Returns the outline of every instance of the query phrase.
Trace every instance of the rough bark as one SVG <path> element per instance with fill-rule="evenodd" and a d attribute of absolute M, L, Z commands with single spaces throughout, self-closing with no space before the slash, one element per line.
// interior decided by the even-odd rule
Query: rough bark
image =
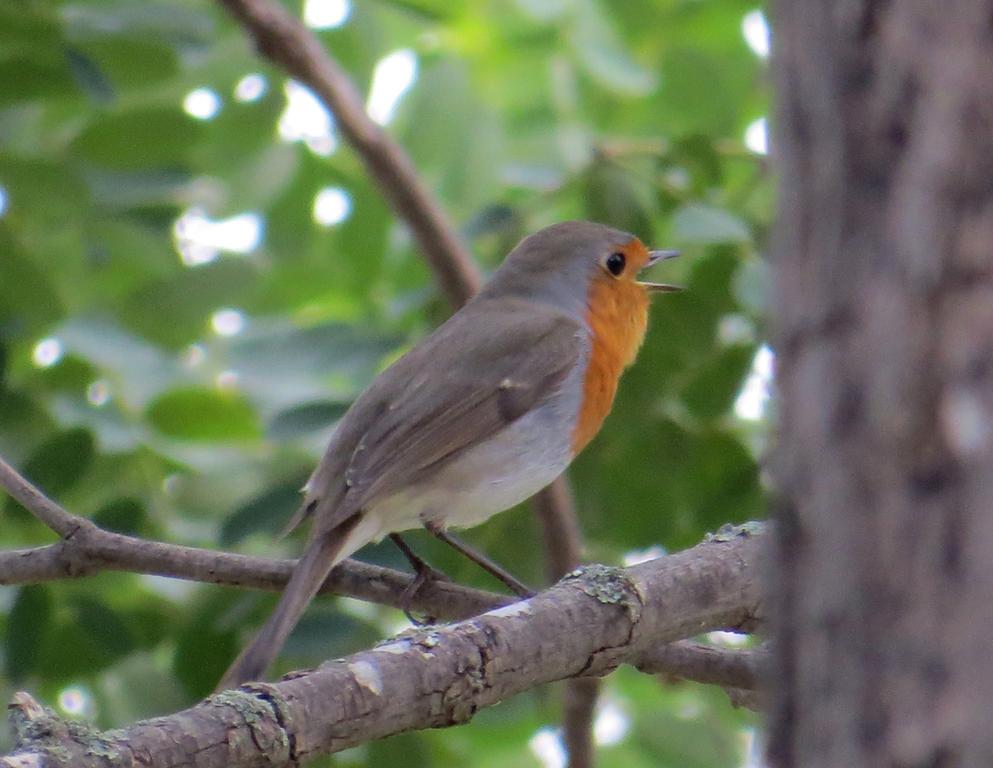
<path fill-rule="evenodd" d="M 779 106 L 773 145 L 782 182 L 775 246 L 778 374 L 781 426 L 776 466 L 779 487 L 775 659 L 777 686 L 771 722 L 770 757 L 777 767 L 993 765 L 993 599 L 993 300 L 993 0 L 793 2 L 773 3 L 774 54 Z"/>
<path fill-rule="evenodd" d="M 657 645 L 719 627 L 750 627 L 761 608 L 759 577 L 763 537 L 744 530 L 719 537 L 690 550 L 626 569 L 590 566 L 531 599 L 450 626 L 413 631 L 373 649 L 270 684 L 251 684 L 216 695 L 189 710 L 104 734 L 58 720 L 23 693 L 16 696 L 11 708 L 19 750 L 0 759 L 0 766 L 58 768 L 187 766 L 191 768 L 281 766 L 406 730 L 464 723 L 479 709 L 539 685 L 567 677 L 604 675 L 626 660 L 637 661 Z"/>

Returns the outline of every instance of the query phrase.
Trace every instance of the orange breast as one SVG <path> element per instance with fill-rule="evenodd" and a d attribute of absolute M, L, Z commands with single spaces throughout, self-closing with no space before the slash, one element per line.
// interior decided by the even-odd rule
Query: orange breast
<path fill-rule="evenodd" d="M 644 288 L 629 280 L 614 280 L 605 275 L 593 278 L 588 298 L 587 321 L 591 334 L 592 347 L 584 378 L 582 403 L 572 440 L 573 454 L 578 454 L 598 432 L 612 405 L 621 373 L 634 359 L 645 335 L 647 324 L 648 296 Z"/>

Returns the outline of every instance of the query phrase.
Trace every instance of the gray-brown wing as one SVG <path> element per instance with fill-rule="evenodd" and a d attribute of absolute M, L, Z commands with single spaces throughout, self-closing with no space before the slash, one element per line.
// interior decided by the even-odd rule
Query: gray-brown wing
<path fill-rule="evenodd" d="M 330 499 L 321 528 L 331 527 L 369 505 L 432 474 L 466 449 L 502 430 L 554 393 L 581 358 L 584 342 L 580 326 L 565 314 L 525 304 L 493 300 L 479 303 L 458 314 L 381 375 L 349 410 L 308 488 L 308 500 Z"/>

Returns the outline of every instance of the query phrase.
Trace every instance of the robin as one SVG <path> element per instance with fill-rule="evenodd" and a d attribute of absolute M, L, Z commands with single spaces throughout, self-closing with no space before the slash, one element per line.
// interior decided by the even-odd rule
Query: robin
<path fill-rule="evenodd" d="M 530 497 L 558 477 L 599 430 L 612 405 L 621 372 L 632 363 L 646 333 L 649 293 L 680 290 L 674 286 L 636 280 L 641 269 L 677 254 L 673 251 L 651 251 L 632 235 L 600 224 L 578 221 L 555 224 L 522 240 L 475 298 L 369 384 L 341 420 L 322 459 L 304 487 L 305 498 L 295 521 L 311 520 L 311 539 L 271 617 L 224 675 L 220 688 L 260 679 L 332 568 L 365 544 L 421 526 L 452 544 L 449 528 L 474 526 Z"/>

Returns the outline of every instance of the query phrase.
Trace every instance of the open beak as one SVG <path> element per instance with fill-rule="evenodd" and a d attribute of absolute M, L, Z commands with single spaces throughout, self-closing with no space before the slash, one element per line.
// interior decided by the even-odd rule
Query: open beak
<path fill-rule="evenodd" d="M 659 262 L 677 257 L 681 253 L 677 250 L 651 250 L 649 253 L 649 258 L 644 267 L 648 268 Z M 651 293 L 674 292 L 682 291 L 684 287 L 668 284 L 643 281 L 638 281 L 639 284 Z"/>

